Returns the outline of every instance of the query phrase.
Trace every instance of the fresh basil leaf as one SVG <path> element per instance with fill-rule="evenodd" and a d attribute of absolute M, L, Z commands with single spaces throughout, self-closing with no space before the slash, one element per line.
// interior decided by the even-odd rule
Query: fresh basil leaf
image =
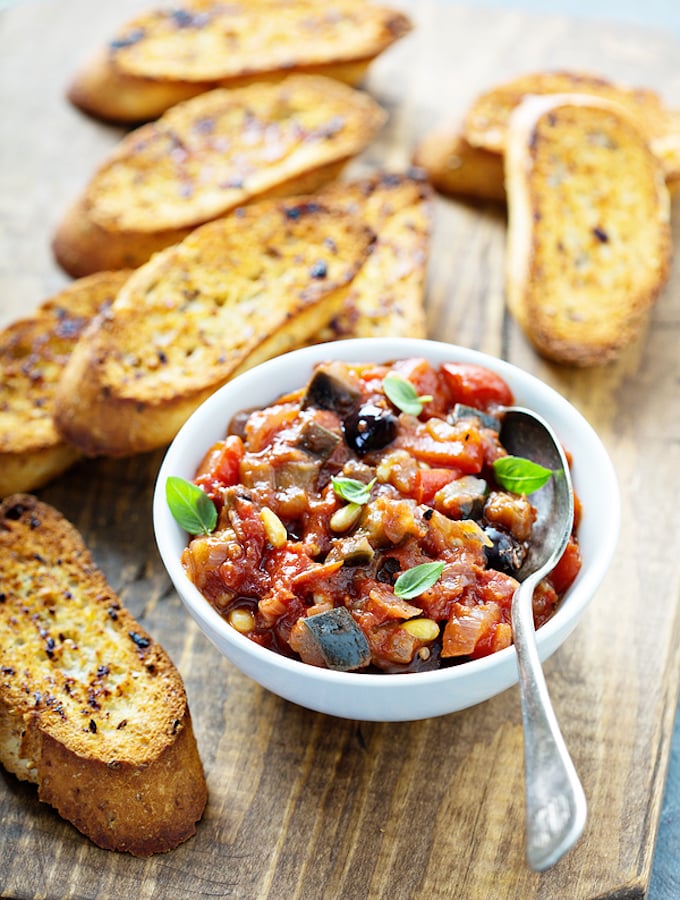
<path fill-rule="evenodd" d="M 422 412 L 423 404 L 433 399 L 428 395 L 419 396 L 415 388 L 409 381 L 394 373 L 390 373 L 383 380 L 382 385 L 384 393 L 388 398 L 397 408 L 406 413 L 411 415 L 418 416 Z"/>
<path fill-rule="evenodd" d="M 374 478 L 367 484 L 351 478 L 338 476 L 332 478 L 332 484 L 334 492 L 339 498 L 358 505 L 365 505 L 370 499 L 370 495 L 371 489 L 377 480 Z"/>
<path fill-rule="evenodd" d="M 166 482 L 166 500 L 173 516 L 180 526 L 191 535 L 208 534 L 215 529 L 217 522 L 217 509 L 212 501 L 201 488 L 189 481 L 177 476 L 169 476 Z"/>
<path fill-rule="evenodd" d="M 394 593 L 403 599 L 410 599 L 418 596 L 434 585 L 441 576 L 444 568 L 444 562 L 431 562 L 418 565 L 407 570 L 398 577 L 394 585 Z"/>
<path fill-rule="evenodd" d="M 506 456 L 495 460 L 493 464 L 494 475 L 499 485 L 509 491 L 519 494 L 530 494 L 544 486 L 549 480 L 553 471 L 525 458 L 512 456 Z"/>

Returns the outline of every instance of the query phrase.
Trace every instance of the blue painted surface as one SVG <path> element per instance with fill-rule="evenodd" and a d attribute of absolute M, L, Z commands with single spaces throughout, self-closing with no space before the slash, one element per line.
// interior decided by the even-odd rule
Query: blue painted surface
<path fill-rule="evenodd" d="M 660 821 L 650 886 L 647 900 L 677 900 L 680 896 L 680 715 L 676 715 L 674 732 L 669 769 Z"/>

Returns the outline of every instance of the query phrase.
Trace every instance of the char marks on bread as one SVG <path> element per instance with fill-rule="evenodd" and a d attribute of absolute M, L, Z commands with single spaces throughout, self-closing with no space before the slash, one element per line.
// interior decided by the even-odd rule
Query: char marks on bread
<path fill-rule="evenodd" d="M 550 95 L 525 99 L 511 115 L 506 146 L 506 183 L 509 219 L 506 252 L 506 294 L 509 308 L 539 353 L 557 362 L 582 366 L 603 364 L 613 359 L 640 333 L 646 313 L 668 278 L 671 257 L 670 204 L 662 166 L 627 108 L 604 99 L 580 95 Z"/>
<path fill-rule="evenodd" d="M 169 850 L 193 835 L 206 803 L 207 791 L 182 679 L 164 649 L 130 616 L 95 564 L 79 533 L 57 510 L 28 494 L 13 494 L 0 503 L 0 761 L 12 774 L 37 785 L 39 798 L 49 804 L 100 847 L 145 856 Z"/>
<path fill-rule="evenodd" d="M 98 48 L 77 72 L 68 90 L 69 100 L 89 114 L 113 121 L 133 123 L 154 119 L 171 106 L 216 87 L 237 88 L 256 81 L 276 81 L 295 73 L 323 75 L 356 85 L 376 57 L 411 30 L 411 22 L 403 12 L 376 4 L 342 0 L 319 3 L 314 0 L 232 0 L 227 4 L 214 0 L 184 0 L 181 8 L 150 8 L 122 26 L 106 47 Z"/>
<path fill-rule="evenodd" d="M 15 321 L 0 332 L 0 498 L 14 492 L 35 490 L 66 470 L 81 455 L 76 448 L 66 443 L 56 430 L 53 420 L 54 395 L 63 370 L 78 339 L 89 323 L 111 303 L 131 272 L 122 270 L 117 272 L 102 272 L 76 281 L 44 303 L 29 317 Z"/>
<path fill-rule="evenodd" d="M 129 133 L 100 165 L 81 194 L 63 216 L 52 239 L 56 259 L 69 274 L 78 277 L 97 271 L 141 266 L 154 253 L 182 240 L 195 227 L 223 216 L 239 206 L 267 197 L 310 193 L 337 177 L 345 167 L 375 136 L 387 117 L 381 107 L 367 94 L 327 77 L 294 74 L 277 84 L 261 83 L 234 90 L 216 89 L 173 107 L 160 118 Z"/>
<path fill-rule="evenodd" d="M 191 413 L 212 392 L 234 376 L 264 360 L 308 342 L 341 311 L 351 285 L 374 244 L 375 234 L 354 215 L 326 206 L 310 197 L 297 200 L 266 200 L 243 207 L 228 216 L 198 228 L 181 243 L 157 254 L 128 279 L 104 317 L 81 338 L 64 370 L 55 398 L 55 423 L 63 437 L 87 455 L 123 456 L 155 449 L 168 443 Z"/>

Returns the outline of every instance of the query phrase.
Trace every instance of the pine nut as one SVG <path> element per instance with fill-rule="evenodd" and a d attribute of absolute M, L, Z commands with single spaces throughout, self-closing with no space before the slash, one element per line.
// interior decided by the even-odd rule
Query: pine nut
<path fill-rule="evenodd" d="M 263 507 L 260 514 L 267 538 L 270 544 L 275 548 L 280 548 L 284 546 L 288 538 L 286 528 L 278 516 L 272 510 L 267 507 Z"/>
<path fill-rule="evenodd" d="M 406 621 L 402 623 L 401 627 L 414 637 L 426 641 L 431 641 L 438 637 L 439 633 L 439 626 L 434 620 L 426 618 L 414 618 Z"/>
<path fill-rule="evenodd" d="M 227 618 L 229 623 L 234 629 L 243 634 L 247 634 L 255 628 L 255 622 L 253 614 L 249 609 L 242 607 L 236 607 L 230 611 Z"/>

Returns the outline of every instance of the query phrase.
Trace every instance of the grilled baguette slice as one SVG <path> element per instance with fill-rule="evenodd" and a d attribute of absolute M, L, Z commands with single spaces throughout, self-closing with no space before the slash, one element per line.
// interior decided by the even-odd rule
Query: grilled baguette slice
<path fill-rule="evenodd" d="M 83 193 L 59 223 L 52 245 L 57 259 L 65 270 L 76 277 L 103 269 L 136 267 L 147 261 L 154 252 L 181 241 L 193 228 L 260 197 L 310 193 L 339 175 L 346 163 L 369 143 L 385 120 L 385 112 L 366 94 L 334 80 L 320 76 L 296 75 L 276 84 L 256 84 L 236 90 L 216 89 L 172 108 L 159 121 L 142 126 L 125 137 L 95 173 Z"/>
<path fill-rule="evenodd" d="M 413 164 L 424 171 L 425 175 L 436 190 L 442 194 L 505 202 L 503 154 L 471 145 L 462 134 L 458 126 L 439 126 L 426 134 L 417 145 L 413 157 Z"/>
<path fill-rule="evenodd" d="M 582 366 L 608 363 L 639 333 L 643 317 L 668 277 L 671 251 L 669 198 L 661 165 L 625 108 L 608 101 L 579 94 L 526 98 L 511 116 L 506 162 L 509 221 L 506 254 L 507 270 L 506 285 L 508 306 L 540 353 L 557 362 Z"/>
<path fill-rule="evenodd" d="M 417 145 L 413 158 L 413 164 L 423 169 L 432 185 L 442 194 L 505 202 L 505 191 L 503 165 L 509 117 L 518 104 L 527 96 L 560 93 L 576 93 L 600 97 L 625 106 L 636 119 L 641 130 L 647 135 L 651 148 L 661 161 L 669 190 L 675 192 L 680 185 L 680 112 L 665 107 L 657 94 L 650 90 L 629 88 L 592 75 L 563 71 L 531 73 L 497 86 L 477 97 L 469 108 L 463 124 L 443 124 L 429 131 Z"/>
<path fill-rule="evenodd" d="M 181 243 L 158 254 L 129 278 L 108 312 L 83 335 L 63 373 L 55 399 L 55 422 L 62 435 L 85 454 L 122 456 L 157 448 L 169 442 L 192 411 L 213 391 L 239 372 L 305 342 L 340 311 L 351 282 L 371 250 L 374 233 L 346 213 L 327 209 L 315 201 L 268 201 L 253 204 L 196 230 Z"/>
<path fill-rule="evenodd" d="M 0 497 L 19 491 L 30 491 L 42 486 L 68 468 L 80 455 L 77 449 L 65 443 L 56 430 L 52 418 L 54 392 L 65 365 L 81 333 L 93 318 L 111 304 L 130 273 L 121 271 L 100 273 L 77 281 L 41 305 L 31 317 L 14 322 L 0 333 Z"/>
<path fill-rule="evenodd" d="M 425 286 L 431 227 L 431 192 L 425 180 L 415 174 L 379 173 L 372 176 L 346 183 L 336 183 L 321 191 L 318 196 L 321 202 L 348 212 L 369 226 L 377 236 L 372 252 L 353 281 L 343 309 L 317 336 L 317 340 L 333 340 L 352 337 L 399 336 L 426 337 Z"/>
<path fill-rule="evenodd" d="M 0 502 L 0 761 L 10 772 L 38 786 L 38 796 L 100 847 L 145 856 L 171 849 L 194 834 L 206 802 L 207 791 L 181 677 L 165 652 L 124 609 L 96 566 L 76 529 L 55 509 L 27 494 L 15 494 Z"/>
<path fill-rule="evenodd" d="M 292 73 L 322 74 L 356 85 L 373 59 L 411 30 L 411 22 L 403 13 L 381 6 L 349 0 L 335 0 L 321 4 L 307 0 L 243 0 L 225 4 L 216 0 L 184 0 L 181 8 L 153 8 L 125 24 L 107 47 L 97 50 L 76 74 L 68 92 L 69 100 L 89 114 L 112 121 L 134 123 L 156 118 L 172 105 L 215 87 L 236 87 L 256 81 L 278 80 Z"/>
<path fill-rule="evenodd" d="M 680 176 L 680 122 L 675 112 L 667 109 L 658 94 L 649 89 L 629 87 L 588 73 L 565 71 L 542 71 L 524 75 L 497 86 L 478 96 L 468 109 L 464 122 L 463 135 L 471 146 L 502 154 L 505 150 L 509 117 L 521 100 L 530 95 L 577 93 L 600 98 L 623 105 L 634 118 L 653 150 L 663 162 L 665 178 L 676 181 Z"/>

